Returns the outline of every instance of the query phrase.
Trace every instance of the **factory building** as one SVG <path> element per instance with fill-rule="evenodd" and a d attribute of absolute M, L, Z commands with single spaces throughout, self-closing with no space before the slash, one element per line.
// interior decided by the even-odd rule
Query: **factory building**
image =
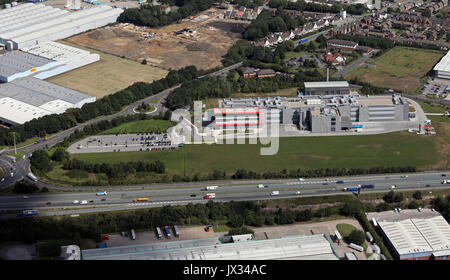
<path fill-rule="evenodd" d="M 26 77 L 17 79 L 9 83 L 0 84 L 0 122 L 10 125 L 15 125 L 22 124 L 30 120 L 51 114 L 59 114 L 64 112 L 70 108 L 81 108 L 85 103 L 95 102 L 95 97 L 73 90 L 50 83 L 33 77 Z"/>
<path fill-rule="evenodd" d="M 387 96 L 376 96 L 370 97 L 355 95 L 344 95 L 340 96 L 307 96 L 296 98 L 280 97 L 268 98 L 225 99 L 220 102 L 222 106 L 221 111 L 227 109 L 240 114 L 237 116 L 248 116 L 239 112 L 245 112 L 255 114 L 249 118 L 255 120 L 259 117 L 259 122 L 254 122 L 250 125 L 257 126 L 261 126 L 269 124 L 296 125 L 299 130 L 305 130 L 317 133 L 339 132 L 341 131 L 364 127 L 365 124 L 372 122 L 409 121 L 409 103 L 403 98 L 397 95 Z M 211 119 L 215 129 L 223 129 L 223 118 L 218 118 L 216 113 L 216 119 Z M 238 122 L 233 118 L 227 125 L 245 125 L 250 123 L 242 121 Z M 254 108 L 259 108 L 257 115 Z"/>
<path fill-rule="evenodd" d="M 187 240 L 148 244 L 82 250 L 82 259 L 85 260 L 339 260 L 325 235 L 321 234 L 303 236 L 302 235 L 260 240 L 246 240 L 242 242 L 223 243 L 217 238 Z"/>
<path fill-rule="evenodd" d="M 260 112 L 259 107 L 239 107 L 235 108 L 213 108 L 215 122 L 214 125 L 225 128 L 230 126 L 237 127 L 257 127 L 260 123 Z"/>
<path fill-rule="evenodd" d="M 435 73 L 435 77 L 440 78 L 446 79 L 450 79 L 450 50 L 435 66 L 433 69 Z"/>
<path fill-rule="evenodd" d="M 304 85 L 305 83 L 304 95 L 308 96 L 309 95 L 319 95 L 323 96 L 330 95 L 345 95 L 350 94 L 349 82 L 345 81 L 332 81 L 330 82 L 305 82 Z"/>
<path fill-rule="evenodd" d="M 22 49 L 31 47 L 47 41 L 54 41 L 62 39 L 115 22 L 123 10 L 119 8 L 112 8 L 106 5 L 98 6 L 74 12 L 69 12 L 39 4 L 26 3 L 9 9 L 0 10 L 0 46 L 8 50 Z"/>
<path fill-rule="evenodd" d="M 412 210 L 403 210 L 368 213 L 368 220 L 376 219 L 377 227 L 390 249 L 396 259 L 407 260 L 448 260 L 450 256 L 450 226 L 442 215 L 431 209 L 416 209 Z"/>
<path fill-rule="evenodd" d="M 29 76 L 41 71 L 47 70 L 58 65 L 56 61 L 32 54 L 24 52 L 18 51 L 12 51 L 0 56 L 0 81 L 5 82 L 10 82 L 18 78 Z"/>

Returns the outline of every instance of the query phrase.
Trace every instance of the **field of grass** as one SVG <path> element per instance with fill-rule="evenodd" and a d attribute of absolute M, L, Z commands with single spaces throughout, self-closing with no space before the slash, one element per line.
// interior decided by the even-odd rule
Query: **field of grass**
<path fill-rule="evenodd" d="M 124 161 L 152 161 L 159 160 L 164 162 L 169 175 L 178 174 L 208 174 L 215 170 L 220 170 L 232 175 L 238 169 L 243 168 L 257 172 L 278 171 L 284 168 L 288 170 L 326 168 L 367 168 L 379 166 L 398 166 L 413 165 L 423 169 L 428 168 L 439 160 L 439 156 L 432 138 L 403 132 L 397 132 L 388 134 L 361 136 L 310 137 L 280 138 L 279 151 L 275 156 L 260 156 L 260 145 L 243 144 L 239 145 L 216 144 L 212 145 L 185 145 L 178 150 L 141 152 L 76 154 L 72 156 L 87 162 L 98 163 L 108 162 L 112 163 Z"/>
<path fill-rule="evenodd" d="M 153 132 L 162 132 L 166 131 L 170 127 L 176 125 L 173 122 L 165 120 L 140 120 L 137 121 L 125 123 L 117 127 L 106 130 L 101 133 L 102 135 L 111 134 L 123 134 L 132 133 Z"/>
<path fill-rule="evenodd" d="M 339 232 L 343 238 L 347 237 L 353 230 L 357 230 L 356 229 L 353 225 L 347 224 L 337 224 L 336 227 Z"/>
<path fill-rule="evenodd" d="M 408 92 L 413 92 L 422 85 L 422 78 L 428 73 L 444 54 L 444 52 L 435 50 L 419 49 L 403 47 L 396 47 L 377 57 L 367 60 L 367 64 L 375 64 L 377 67 L 371 67 L 365 66 L 354 69 L 343 77 L 348 80 L 356 77 L 366 82 L 368 82 L 376 86 L 391 88 Z"/>
<path fill-rule="evenodd" d="M 422 108 L 425 113 L 443 113 L 450 110 L 450 106 L 447 106 L 434 103 L 430 103 L 418 100 L 415 100 Z"/>
<path fill-rule="evenodd" d="M 100 61 L 48 79 L 47 81 L 89 94 L 99 98 L 116 92 L 127 87 L 135 82 L 143 81 L 148 82 L 160 79 L 166 76 L 168 71 L 148 65 L 143 65 L 137 62 L 119 57 L 76 45 L 65 40 L 60 42 L 74 47 L 87 50 L 100 55 Z"/>

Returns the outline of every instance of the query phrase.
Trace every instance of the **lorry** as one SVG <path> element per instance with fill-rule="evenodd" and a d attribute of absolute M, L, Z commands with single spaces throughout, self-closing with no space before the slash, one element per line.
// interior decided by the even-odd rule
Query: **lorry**
<path fill-rule="evenodd" d="M 364 248 L 363 250 L 363 247 L 360 246 L 353 243 L 351 243 L 350 242 L 349 247 L 358 251 L 363 252 Z"/>
<path fill-rule="evenodd" d="M 177 225 L 174 225 L 173 228 L 174 235 L 175 237 L 179 237 L 179 231 Z"/>
<path fill-rule="evenodd" d="M 376 186 L 373 184 L 364 184 L 362 185 L 359 186 L 363 189 L 368 188 L 373 188 Z"/>
<path fill-rule="evenodd" d="M 450 180 L 445 180 L 445 179 L 440 183 L 443 184 L 450 184 Z"/>
<path fill-rule="evenodd" d="M 344 190 L 342 191 L 359 191 L 360 189 L 360 187 L 347 187 L 342 189 Z"/>
<path fill-rule="evenodd" d="M 264 188 L 264 184 L 258 184 L 257 188 Z"/>
<path fill-rule="evenodd" d="M 160 228 L 158 227 L 156 227 L 156 235 L 158 239 L 161 239 L 162 237 L 162 233 Z"/>
<path fill-rule="evenodd" d="M 134 229 L 131 229 L 131 236 L 130 236 L 133 241 L 134 239 L 135 241 L 136 237 Z"/>
<path fill-rule="evenodd" d="M 279 195 L 279 191 L 272 191 L 270 195 L 273 196 Z"/>
<path fill-rule="evenodd" d="M 205 199 L 211 199 L 215 198 L 215 193 L 209 193 L 205 195 L 204 198 Z"/>
<path fill-rule="evenodd" d="M 21 213 L 21 215 L 25 216 L 29 216 L 38 215 L 38 210 L 23 210 Z"/>
<path fill-rule="evenodd" d="M 164 229 L 165 235 L 168 236 L 166 237 L 170 239 L 171 237 L 171 235 L 170 230 L 168 226 L 165 226 Z"/>
<path fill-rule="evenodd" d="M 83 205 L 85 204 L 88 204 L 87 200 L 84 200 L 79 203 Z"/>
<path fill-rule="evenodd" d="M 101 192 L 97 192 L 96 195 L 97 196 L 106 196 L 107 194 L 107 192 L 105 191 Z"/>
<path fill-rule="evenodd" d="M 38 180 L 36 176 L 30 172 L 30 173 L 27 174 L 27 177 L 32 180 L 32 181 L 37 182 Z"/>
<path fill-rule="evenodd" d="M 218 186 L 206 186 L 205 190 L 217 190 L 218 188 Z"/>
<path fill-rule="evenodd" d="M 134 198 L 133 201 L 133 202 L 137 203 L 135 202 L 148 202 L 149 200 L 149 198 Z"/>

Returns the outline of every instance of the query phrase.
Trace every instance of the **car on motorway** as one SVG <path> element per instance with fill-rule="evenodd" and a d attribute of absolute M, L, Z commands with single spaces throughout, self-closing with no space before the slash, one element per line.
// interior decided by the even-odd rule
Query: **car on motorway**
<path fill-rule="evenodd" d="M 301 178 L 297 179 L 300 181 L 304 181 L 306 179 Z"/>
<path fill-rule="evenodd" d="M 22 199 L 28 199 L 30 197 L 26 196 L 22 196 Z"/>
<path fill-rule="evenodd" d="M 92 203 L 95 201 L 91 200 L 88 202 Z"/>
<path fill-rule="evenodd" d="M 407 178 L 409 176 L 407 175 L 402 175 L 401 178 Z"/>
<path fill-rule="evenodd" d="M 295 193 L 296 195 L 300 195 L 302 193 L 300 191 L 296 191 Z"/>
<path fill-rule="evenodd" d="M 104 198 L 102 198 L 101 201 L 106 201 L 106 199 Z"/>
<path fill-rule="evenodd" d="M 52 203 L 50 202 L 46 202 L 46 205 L 50 205 Z"/>
<path fill-rule="evenodd" d="M 447 175 L 445 174 L 441 174 L 441 176 L 445 177 Z"/>
<path fill-rule="evenodd" d="M 424 186 L 426 187 L 430 187 L 432 185 L 428 184 L 426 185 Z"/>
<path fill-rule="evenodd" d="M 80 202 L 78 200 L 74 200 L 73 203 L 74 204 L 78 204 Z"/>
<path fill-rule="evenodd" d="M 324 183 L 322 184 L 324 185 L 328 185 L 328 183 L 326 182 Z"/>
<path fill-rule="evenodd" d="M 391 189 L 395 189 L 397 186 L 396 185 L 392 185 L 391 188 Z"/>
<path fill-rule="evenodd" d="M 196 197 L 196 194 L 191 194 L 190 197 Z"/>

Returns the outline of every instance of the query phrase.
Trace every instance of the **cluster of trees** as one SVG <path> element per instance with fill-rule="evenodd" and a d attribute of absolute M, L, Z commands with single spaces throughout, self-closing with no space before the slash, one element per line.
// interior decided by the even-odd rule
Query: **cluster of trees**
<path fill-rule="evenodd" d="M 377 94 L 385 94 L 388 89 L 386 88 L 374 86 L 369 83 L 361 81 L 361 80 L 356 77 L 354 78 L 349 80 L 350 85 L 351 84 L 354 84 L 362 86 L 361 91 L 362 94 L 376 95 Z"/>
<path fill-rule="evenodd" d="M 278 8 L 292 10 L 307 11 L 311 12 L 332 13 L 338 13 L 342 10 L 346 10 L 349 14 L 361 15 L 368 9 L 362 4 L 350 5 L 334 4 L 330 6 L 325 4 L 320 4 L 311 2 L 307 3 L 307 2 L 301 0 L 293 2 L 286 0 L 271 0 L 269 3 L 269 7 L 274 8 Z"/>
<path fill-rule="evenodd" d="M 122 107 L 149 96 L 156 94 L 177 84 L 192 80 L 197 78 L 197 70 L 195 66 L 190 66 L 177 70 L 170 71 L 165 78 L 150 83 L 138 82 L 122 90 L 104 97 L 92 103 L 85 104 L 81 109 L 70 109 L 62 114 L 54 114 L 45 116 L 8 129 L 0 126 L 0 145 L 10 146 L 14 144 L 12 132 L 16 132 L 16 142 L 22 142 L 30 138 L 42 135 L 56 133 L 73 127 L 80 123 L 87 121 L 102 115 L 108 115 L 120 111 Z"/>
<path fill-rule="evenodd" d="M 231 0 L 231 4 L 234 4 L 242 6 L 249 8 L 254 8 L 259 7 L 264 5 L 264 0 Z"/>
<path fill-rule="evenodd" d="M 390 191 L 390 192 L 383 196 L 383 200 L 387 203 L 391 203 L 398 202 L 396 203 L 402 202 L 404 198 L 403 193 L 394 193 L 394 191 Z"/>
<path fill-rule="evenodd" d="M 151 4 L 142 5 L 138 8 L 127 9 L 119 16 L 118 21 L 125 23 L 130 23 L 141 26 L 158 27 L 167 25 L 196 14 L 209 8 L 216 2 L 213 0 L 176 0 L 174 4 L 179 7 L 179 8 L 166 14 L 164 11 L 161 11 L 160 6 L 154 6 Z"/>
<path fill-rule="evenodd" d="M 387 248 L 383 239 L 377 232 L 368 220 L 367 217 L 363 211 L 359 211 L 359 212 L 354 215 L 354 216 L 359 222 L 362 226 L 365 231 L 369 231 L 374 239 L 374 243 L 376 243 L 380 248 L 381 253 L 389 260 L 392 260 L 393 258 L 388 248 Z"/>
<path fill-rule="evenodd" d="M 107 178 L 113 179 L 124 178 L 129 175 L 138 172 L 155 172 L 161 174 L 165 172 L 165 167 L 164 163 L 158 160 L 154 162 L 134 161 L 129 162 L 109 163 L 104 163 L 100 164 L 96 163 L 88 163 L 75 158 L 76 159 L 69 159 L 63 162 L 62 168 L 66 170 L 79 170 L 97 174 L 102 173 L 106 174 Z"/>
<path fill-rule="evenodd" d="M 35 184 L 25 180 L 21 180 L 21 181 L 15 183 L 13 188 L 13 192 L 21 194 L 26 193 L 33 193 L 39 191 L 39 187 Z"/>
<path fill-rule="evenodd" d="M 308 169 L 306 170 L 300 169 L 288 171 L 287 168 L 277 172 L 275 171 L 271 171 L 263 173 L 260 173 L 252 171 L 248 171 L 244 169 L 239 169 L 230 177 L 233 179 L 256 179 L 289 178 L 305 178 L 324 177 L 347 176 L 357 175 L 372 174 L 398 173 L 409 172 L 416 172 L 416 167 L 411 166 L 407 166 L 389 167 L 379 166 L 381 167 L 365 168 L 344 168 Z"/>
<path fill-rule="evenodd" d="M 365 239 L 365 235 L 363 231 L 355 229 L 349 235 L 344 237 L 344 241 L 349 244 L 352 243 L 359 245 L 361 245 L 364 243 Z"/>
<path fill-rule="evenodd" d="M 431 203 L 431 204 L 435 210 L 439 211 L 447 221 L 448 222 L 450 222 L 450 195 L 448 195 L 444 198 L 443 196 L 439 196 L 432 200 Z"/>
<path fill-rule="evenodd" d="M 294 18 L 287 14 L 279 12 L 277 12 L 275 16 L 268 10 L 263 10 L 256 19 L 252 21 L 243 34 L 243 38 L 247 40 L 253 41 L 264 37 L 271 33 L 276 32 L 282 32 L 294 29 L 306 23 L 303 17 Z"/>
<path fill-rule="evenodd" d="M 394 47 L 394 41 L 388 38 L 375 37 L 365 36 L 361 36 L 346 34 L 338 34 L 333 37 L 333 39 L 335 39 L 346 40 L 355 42 L 359 44 L 360 45 L 378 49 L 389 49 Z"/>

